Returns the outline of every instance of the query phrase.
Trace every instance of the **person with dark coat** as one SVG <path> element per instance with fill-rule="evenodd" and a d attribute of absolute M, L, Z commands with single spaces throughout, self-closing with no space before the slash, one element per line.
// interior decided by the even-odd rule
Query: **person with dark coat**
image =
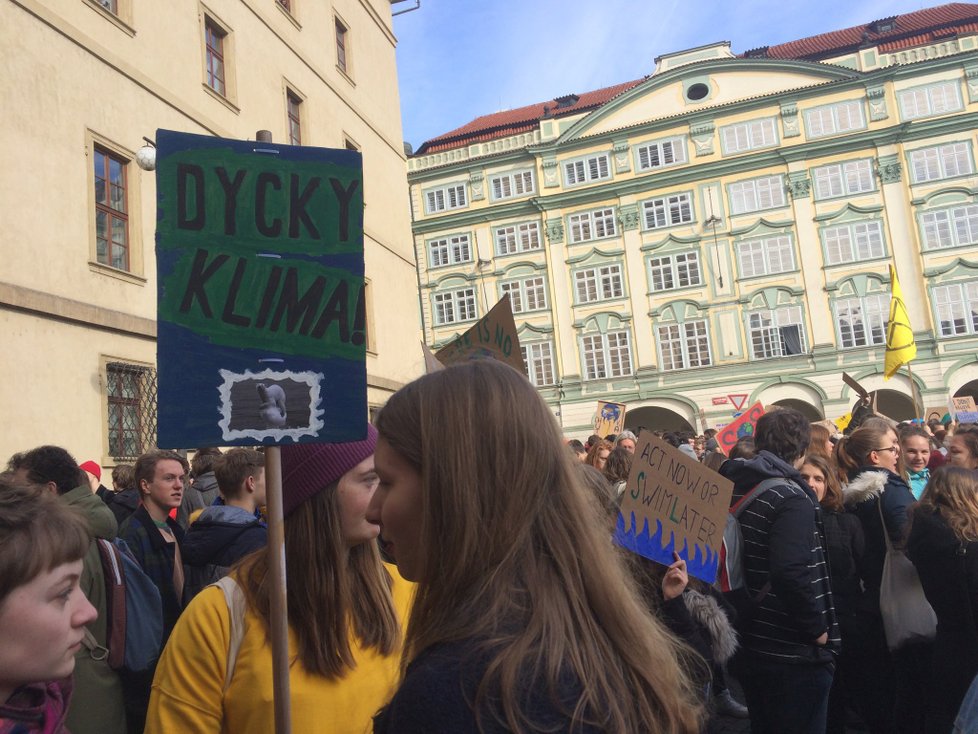
<path fill-rule="evenodd" d="M 220 450 L 215 448 L 201 448 L 196 451 L 191 463 L 191 475 L 193 479 L 192 483 L 186 486 L 181 504 L 177 511 L 176 521 L 185 531 L 189 528 L 192 515 L 196 512 L 212 505 L 219 496 L 219 487 L 213 470 L 214 464 L 221 456 Z"/>
<path fill-rule="evenodd" d="M 972 681 L 978 673 L 978 531 L 978 481 L 972 471 L 955 467 L 942 467 L 933 474 L 923 499 L 913 511 L 906 553 L 916 567 L 926 596 L 935 612 L 938 622 L 932 665 L 924 698 L 928 703 L 926 714 L 926 733 L 947 733 L 951 731 L 956 714 Z"/>
<path fill-rule="evenodd" d="M 734 483 L 733 504 L 767 479 L 777 479 L 777 484 L 760 492 L 739 520 L 744 541 L 744 568 L 747 591 L 757 604 L 752 619 L 740 623 L 745 631 L 731 669 L 744 686 L 753 734 L 824 733 L 835 659 L 841 643 L 833 605 L 818 500 L 799 473 L 810 439 L 809 421 L 794 409 L 781 409 L 762 415 L 755 428 L 755 458 L 729 460 L 722 465 L 719 472 Z"/>
<path fill-rule="evenodd" d="M 255 515 L 255 509 L 265 503 L 264 454 L 252 449 L 236 448 L 219 457 L 214 465 L 214 473 L 225 504 L 208 506 L 190 527 L 182 544 L 183 556 L 187 572 L 184 597 L 185 604 L 207 585 L 215 582 L 227 574 L 233 564 L 248 554 L 265 546 L 267 542 L 267 528 Z"/>

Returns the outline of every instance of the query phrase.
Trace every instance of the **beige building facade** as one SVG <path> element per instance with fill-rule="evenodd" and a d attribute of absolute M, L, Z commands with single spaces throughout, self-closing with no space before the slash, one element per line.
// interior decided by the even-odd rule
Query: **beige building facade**
<path fill-rule="evenodd" d="M 93 459 L 108 467 L 152 446 L 155 415 L 156 297 L 154 242 L 156 199 L 154 175 L 137 167 L 136 153 L 158 128 L 252 140 L 257 130 L 269 129 L 276 142 L 360 150 L 364 163 L 368 352 L 368 401 L 372 409 L 382 405 L 393 390 L 421 373 L 416 277 L 410 227 L 390 3 L 386 0 L 223 0 L 147 3 L 136 0 L 0 0 L 0 101 L 4 164 L 0 169 L 0 193 L 5 199 L 0 276 L 0 330 L 5 348 L 0 381 L 0 457 L 47 442 L 65 446 L 80 460 Z M 160 355 L 160 359 L 190 360 L 194 355 Z"/>
<path fill-rule="evenodd" d="M 568 436 L 583 438 L 590 433 L 598 399 L 627 404 L 626 425 L 674 429 L 727 424 L 741 401 L 796 406 L 814 419 L 844 415 L 856 399 L 842 372 L 879 394 L 879 409 L 897 419 L 913 417 L 910 380 L 905 370 L 888 382 L 882 376 L 890 293 L 889 264 L 896 266 L 919 350 L 912 374 L 926 406 L 946 404 L 949 394 L 978 394 L 978 179 L 975 156 L 978 115 L 978 5 L 954 4 L 881 20 L 817 37 L 735 55 L 726 42 L 659 56 L 652 74 L 636 81 L 483 117 L 423 144 L 409 162 L 415 252 L 421 275 L 422 318 L 427 342 L 438 348 L 466 329 L 505 293 L 510 293 L 530 377 L 558 415 Z"/>

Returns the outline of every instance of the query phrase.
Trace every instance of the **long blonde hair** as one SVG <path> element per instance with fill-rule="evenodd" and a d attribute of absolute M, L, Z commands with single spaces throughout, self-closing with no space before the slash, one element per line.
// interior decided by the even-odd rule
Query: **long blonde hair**
<path fill-rule="evenodd" d="M 554 695 L 568 692 L 567 680 L 580 687 L 567 712 L 572 728 L 589 724 L 614 734 L 699 731 L 701 710 L 682 666 L 690 652 L 645 610 L 619 554 L 609 541 L 607 523 L 564 446 L 555 418 L 526 378 L 502 363 L 480 359 L 419 378 L 393 395 L 376 420 L 379 435 L 421 474 L 423 517 L 420 530 L 420 580 L 406 635 L 403 667 L 435 644 L 474 639 L 490 661 L 473 702 L 480 731 L 487 716 L 517 734 L 536 730 L 521 689 L 536 683 Z"/>
<path fill-rule="evenodd" d="M 972 470 L 944 465 L 932 474 L 915 512 L 929 509 L 937 511 L 960 542 L 978 542 L 978 478 Z"/>

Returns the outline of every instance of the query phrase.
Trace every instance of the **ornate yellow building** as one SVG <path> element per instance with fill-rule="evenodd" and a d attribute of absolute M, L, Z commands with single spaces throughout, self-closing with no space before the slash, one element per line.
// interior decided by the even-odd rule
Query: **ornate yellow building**
<path fill-rule="evenodd" d="M 637 81 L 483 117 L 423 144 L 408 164 L 425 336 L 436 347 L 466 329 L 505 293 L 511 294 L 530 378 L 553 407 L 569 436 L 589 434 L 597 399 L 627 403 L 626 425 L 674 428 L 728 423 L 735 408 L 728 395 L 799 407 L 813 418 L 842 416 L 856 399 L 841 377 L 846 370 L 869 389 L 880 389 L 879 408 L 896 419 L 913 416 L 909 380 L 904 372 L 884 384 L 882 371 L 890 292 L 888 264 L 896 265 L 919 348 L 913 374 L 926 405 L 945 404 L 950 393 L 978 393 L 978 209 L 975 149 L 978 120 L 978 5 L 955 3 L 735 56 L 726 42 L 658 56 L 654 73 Z"/>
<path fill-rule="evenodd" d="M 0 275 L 0 327 L 5 355 L 0 366 L 0 458 L 45 442 L 64 445 L 79 459 L 99 459 L 104 466 L 137 454 L 155 440 L 156 295 L 154 241 L 156 198 L 154 175 L 136 166 L 136 152 L 158 128 L 252 140 L 259 129 L 271 129 L 276 142 L 358 149 L 364 157 L 368 348 L 368 401 L 378 407 L 394 389 L 422 372 L 414 270 L 393 36 L 390 0 L 212 0 L 177 3 L 128 0 L 0 0 L 0 110 L 0 131 L 5 142 L 0 177 L 0 193 L 5 197 Z M 193 354 L 169 354 L 167 359 L 191 361 Z"/>

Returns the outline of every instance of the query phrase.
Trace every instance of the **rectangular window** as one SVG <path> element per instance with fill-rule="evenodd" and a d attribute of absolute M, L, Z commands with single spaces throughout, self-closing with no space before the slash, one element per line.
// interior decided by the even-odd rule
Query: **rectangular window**
<path fill-rule="evenodd" d="M 819 107 L 805 111 L 805 120 L 809 138 L 813 138 L 831 135 L 849 131 L 865 129 L 867 125 L 861 101 L 853 100 Z"/>
<path fill-rule="evenodd" d="M 693 221 L 692 202 L 692 195 L 688 193 L 682 193 L 658 198 L 646 201 L 642 205 L 645 224 L 646 229 L 652 229 L 672 226 Z"/>
<path fill-rule="evenodd" d="M 497 255 L 506 255 L 521 252 L 540 249 L 541 245 L 539 222 L 528 222 L 498 228 L 494 231 Z"/>
<path fill-rule="evenodd" d="M 575 243 L 614 236 L 616 232 L 614 208 L 607 208 L 570 215 L 568 219 L 570 232 L 570 242 Z"/>
<path fill-rule="evenodd" d="M 630 375 L 632 370 L 630 358 L 629 333 L 625 331 L 617 331 L 604 334 L 589 335 L 582 337 L 582 350 L 584 366 L 585 379 L 603 379 Z"/>
<path fill-rule="evenodd" d="M 301 129 L 300 108 L 302 101 L 293 91 L 287 91 L 287 112 L 288 122 L 289 144 L 296 146 L 301 145 Z"/>
<path fill-rule="evenodd" d="M 978 243 L 978 205 L 973 204 L 926 212 L 921 215 L 924 245 L 925 249 L 938 249 Z"/>
<path fill-rule="evenodd" d="M 777 145 L 778 141 L 774 117 L 726 126 L 720 128 L 723 152 L 728 155 Z"/>
<path fill-rule="evenodd" d="M 642 145 L 637 148 L 638 164 L 638 170 L 643 171 L 685 163 L 687 159 L 685 142 L 683 138 L 678 137 Z"/>
<path fill-rule="evenodd" d="M 846 224 L 825 228 L 823 232 L 826 251 L 827 264 L 834 265 L 860 261 L 883 257 L 885 253 L 883 243 L 882 226 L 880 221 L 873 221 Z"/>
<path fill-rule="evenodd" d="M 838 299 L 835 304 L 836 321 L 838 325 L 839 343 L 842 348 L 862 347 L 885 344 L 886 321 L 889 313 L 889 296 L 879 295 L 860 298 Z"/>
<path fill-rule="evenodd" d="M 533 174 L 531 170 L 493 176 L 490 179 L 490 188 L 493 200 L 501 200 L 533 193 L 534 187 Z"/>
<path fill-rule="evenodd" d="M 476 304 L 474 287 L 461 289 L 434 294 L 433 299 L 435 314 L 435 325 L 444 325 L 476 319 Z"/>
<path fill-rule="evenodd" d="M 911 151 L 908 156 L 912 183 L 920 183 L 970 174 L 974 172 L 969 143 L 959 142 L 943 145 L 919 149 Z"/>
<path fill-rule="evenodd" d="M 338 69 L 345 73 L 349 74 L 348 61 L 348 40 L 349 30 L 345 24 L 338 19 L 334 19 L 335 23 L 336 61 Z"/>
<path fill-rule="evenodd" d="M 801 354 L 805 352 L 805 339 L 802 325 L 801 310 L 800 306 L 794 306 L 749 313 L 749 335 L 753 359 L 766 359 Z"/>
<path fill-rule="evenodd" d="M 978 335 L 978 281 L 971 282 L 954 284 L 937 287 L 933 290 L 934 300 L 941 336 Z"/>
<path fill-rule="evenodd" d="M 610 164 L 608 154 L 599 154 L 564 163 L 565 184 L 569 186 L 610 178 Z"/>
<path fill-rule="evenodd" d="M 465 207 L 467 203 L 466 196 L 466 189 L 464 184 L 456 184 L 433 189 L 425 192 L 425 203 L 426 213 L 432 213 Z"/>
<path fill-rule="evenodd" d="M 661 370 L 667 371 L 712 365 L 709 343 L 709 334 L 706 320 L 697 320 L 683 323 L 666 325 L 657 327 L 657 338 L 661 359 Z"/>
<path fill-rule="evenodd" d="M 746 241 L 738 244 L 738 257 L 740 268 L 740 276 L 746 278 L 786 272 L 794 270 L 793 250 L 791 237 L 787 235 L 766 238 Z"/>
<path fill-rule="evenodd" d="M 472 252 L 470 244 L 470 238 L 468 234 L 462 234 L 430 241 L 428 245 L 429 249 L 429 261 L 432 268 L 463 263 L 472 262 Z"/>
<path fill-rule="evenodd" d="M 954 81 L 947 81 L 923 87 L 896 92 L 903 119 L 913 119 L 937 115 L 962 109 L 963 105 L 958 82 Z"/>
<path fill-rule="evenodd" d="M 157 388 L 156 371 L 151 368 L 119 362 L 111 362 L 106 365 L 107 429 L 107 453 L 117 460 L 123 459 L 134 460 L 142 453 L 155 445 L 157 429 Z"/>
<path fill-rule="evenodd" d="M 128 161 L 96 145 L 94 151 L 94 174 L 96 241 L 96 262 L 122 270 L 130 270 L 129 220 L 127 201 L 127 181 Z"/>
<path fill-rule="evenodd" d="M 207 84 L 212 90 L 223 96 L 227 96 L 225 73 L 225 41 L 227 33 L 209 18 L 205 18 L 205 36 L 206 50 Z"/>
<path fill-rule="evenodd" d="M 650 259 L 650 268 L 651 290 L 655 292 L 700 285 L 702 285 L 698 253 L 693 252 L 654 258 Z"/>
<path fill-rule="evenodd" d="M 537 387 L 548 386 L 556 383 L 553 354 L 553 343 L 548 341 L 520 345 L 530 382 Z"/>
<path fill-rule="evenodd" d="M 785 189 L 782 176 L 778 175 L 752 179 L 731 184 L 728 186 L 731 208 L 731 212 L 736 215 L 785 205 Z"/>
<path fill-rule="evenodd" d="M 817 200 L 870 191 L 874 188 L 873 170 L 870 159 L 865 159 L 823 166 L 813 169 L 813 175 L 815 194 Z"/>
<path fill-rule="evenodd" d="M 545 279 L 541 276 L 525 279 L 501 282 L 500 286 L 503 294 L 509 293 L 513 313 L 521 313 L 539 310 L 547 308 Z"/>
<path fill-rule="evenodd" d="M 577 299 L 577 303 L 584 303 L 619 298 L 623 297 L 623 286 L 621 266 L 616 264 L 577 271 L 574 275 Z"/>

